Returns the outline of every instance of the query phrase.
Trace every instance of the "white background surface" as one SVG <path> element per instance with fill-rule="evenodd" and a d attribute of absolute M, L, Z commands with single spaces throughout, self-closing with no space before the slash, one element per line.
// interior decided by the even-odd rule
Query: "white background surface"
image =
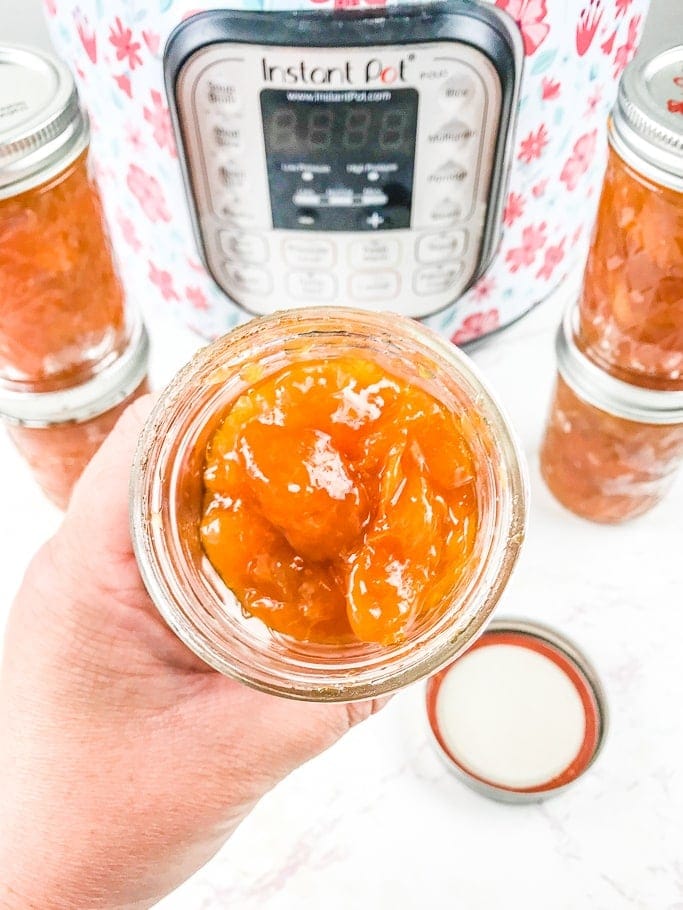
<path fill-rule="evenodd" d="M 430 744 L 423 712 L 424 687 L 418 685 L 396 697 L 390 706 L 324 756 L 304 767 L 264 800 L 217 859 L 160 906 L 167 910 L 367 910 L 409 910 L 413 908 L 478 910 L 683 910 L 683 675 L 681 657 L 683 629 L 683 476 L 665 502 L 641 519 L 619 528 L 590 525 L 562 510 L 545 489 L 538 473 L 537 452 L 554 371 L 553 336 L 560 312 L 560 302 L 546 304 L 474 355 L 508 409 L 528 457 L 531 477 L 531 515 L 527 542 L 517 571 L 502 601 L 499 613 L 540 619 L 571 636 L 590 654 L 607 689 L 612 723 L 604 753 L 595 768 L 569 792 L 545 804 L 521 807 L 496 804 L 468 791 L 443 768 Z M 6 439 L 0 436 L 0 623 L 32 552 L 56 529 L 60 516 L 44 500 Z M 35 33 L 33 13 L 37 0 L 0 0 L 0 40 L 30 40 Z M 155 351 L 155 379 L 158 386 L 183 362 L 195 342 L 172 325 L 152 327 L 164 340 L 164 354 Z M 659 31 L 667 39 L 683 38 L 681 0 L 656 0 Z"/>

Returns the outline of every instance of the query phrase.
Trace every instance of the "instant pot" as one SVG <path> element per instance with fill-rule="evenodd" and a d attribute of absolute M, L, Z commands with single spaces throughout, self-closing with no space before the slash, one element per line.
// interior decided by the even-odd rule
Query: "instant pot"
<path fill-rule="evenodd" d="M 74 69 L 91 116 L 97 175 L 126 289 L 152 319 L 155 311 L 172 309 L 192 330 L 211 338 L 254 315 L 296 305 L 346 304 L 418 317 L 461 345 L 509 324 L 553 291 L 576 263 L 592 226 L 605 163 L 606 123 L 621 72 L 636 51 L 647 0 L 523 0 L 424 2 L 401 0 L 303 0 L 215 3 L 192 0 L 78 0 L 46 0 L 55 45 Z"/>

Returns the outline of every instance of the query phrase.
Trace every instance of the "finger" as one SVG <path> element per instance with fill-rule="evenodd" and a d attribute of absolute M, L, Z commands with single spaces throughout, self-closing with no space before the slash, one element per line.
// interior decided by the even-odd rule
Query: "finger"
<path fill-rule="evenodd" d="M 121 416 L 108 437 L 93 458 L 75 487 L 61 533 L 82 552 L 84 557 L 96 565 L 101 556 L 116 560 L 129 556 L 132 552 L 128 518 L 130 471 L 139 434 L 153 404 L 154 396 L 146 395 L 133 402 Z"/>
<path fill-rule="evenodd" d="M 389 702 L 390 696 L 363 701 L 337 704 L 297 701 L 265 694 L 216 675 L 207 682 L 206 700 L 203 706 L 203 716 L 210 719 L 208 726 L 214 745 L 218 742 L 217 753 L 223 755 L 228 762 L 244 760 L 251 765 L 253 773 L 258 766 L 269 779 L 259 782 L 265 787 L 269 787 L 294 769 L 331 746 L 352 728 L 380 710 Z M 250 723 L 242 726 L 238 739 L 240 755 L 235 755 L 235 719 L 247 717 Z"/>

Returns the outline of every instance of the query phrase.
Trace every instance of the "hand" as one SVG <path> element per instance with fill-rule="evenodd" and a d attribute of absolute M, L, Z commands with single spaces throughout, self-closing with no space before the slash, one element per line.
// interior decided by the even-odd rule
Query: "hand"
<path fill-rule="evenodd" d="M 151 399 L 143 398 L 130 407 L 83 475 L 61 529 L 33 560 L 9 617 L 0 687 L 0 907 L 43 910 L 150 907 L 204 864 L 221 846 L 262 795 L 296 767 L 335 743 L 350 727 L 374 712 L 379 703 L 332 705 L 294 702 L 261 694 L 220 675 L 201 663 L 167 628 L 152 605 L 139 576 L 128 531 L 128 481 L 134 446 Z"/>

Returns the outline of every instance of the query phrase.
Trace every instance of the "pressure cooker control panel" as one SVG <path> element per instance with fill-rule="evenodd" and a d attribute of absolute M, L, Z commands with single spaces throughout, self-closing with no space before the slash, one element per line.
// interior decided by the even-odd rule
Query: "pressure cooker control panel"
<path fill-rule="evenodd" d="M 489 263 L 499 238 L 521 61 L 518 30 L 504 14 L 468 3 L 450 2 L 422 14 L 335 15 L 316 13 L 247 13 L 223 10 L 199 14 L 181 25 L 170 38 L 166 53 L 166 79 L 197 239 L 206 266 L 222 289 L 246 310 L 261 314 L 292 306 L 341 304 L 392 310 L 419 318 L 435 312 L 457 299 Z"/>

